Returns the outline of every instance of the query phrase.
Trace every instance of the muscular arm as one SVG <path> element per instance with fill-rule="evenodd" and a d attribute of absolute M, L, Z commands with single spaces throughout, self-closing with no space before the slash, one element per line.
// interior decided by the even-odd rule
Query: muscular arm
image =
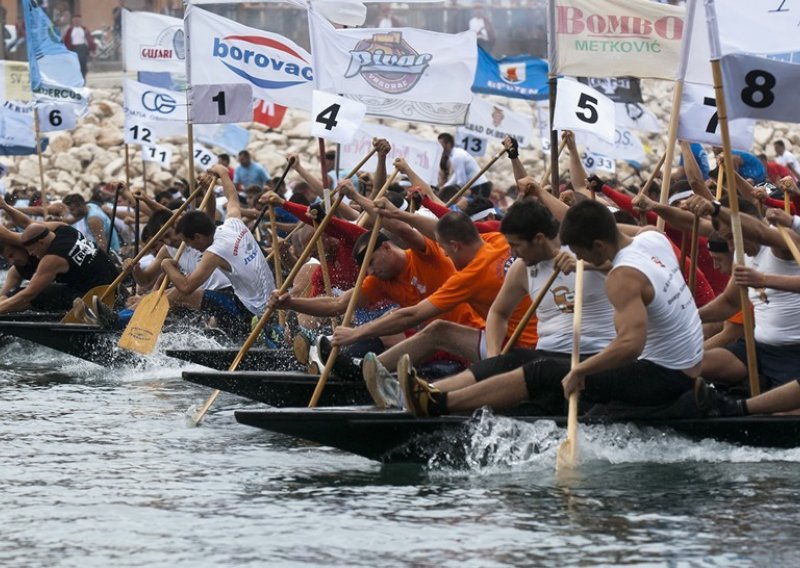
<path fill-rule="evenodd" d="M 488 357 L 499 355 L 502 349 L 502 345 L 508 331 L 508 324 L 511 316 L 519 303 L 528 293 L 527 276 L 527 269 L 523 260 L 516 259 L 509 270 L 501 288 L 490 309 L 486 321 L 486 329 L 487 353 Z"/>
<path fill-rule="evenodd" d="M 161 267 L 164 272 L 171 279 L 174 286 L 181 294 L 188 295 L 192 293 L 203 285 L 209 278 L 216 268 L 227 269 L 231 268 L 221 257 L 209 252 L 205 252 L 197 266 L 191 274 L 184 276 L 180 271 L 175 261 L 170 259 L 162 262 Z"/>
<path fill-rule="evenodd" d="M 333 297 L 323 296 L 314 298 L 292 297 L 288 295 L 284 295 L 280 307 L 293 310 L 305 314 L 320 317 L 328 317 L 343 314 L 346 310 L 353 293 L 352 289 L 337 297 Z M 366 307 L 367 301 L 363 294 L 359 294 L 359 307 Z"/>
<path fill-rule="evenodd" d="M 107 243 L 106 236 L 102 220 L 97 217 L 89 217 L 87 220 L 87 225 L 92 234 L 97 245 L 101 250 L 105 251 Z"/>
<path fill-rule="evenodd" d="M 443 312 L 426 300 L 423 301 L 413 306 L 402 308 L 386 314 L 379 318 L 354 329 L 351 335 L 351 341 L 356 341 L 361 339 L 391 335 L 402 332 L 423 322 L 436 317 Z"/>
<path fill-rule="evenodd" d="M 647 329 L 647 317 L 645 295 L 649 283 L 645 276 L 637 270 L 622 266 L 611 272 L 607 279 L 606 287 L 609 299 L 614 309 L 614 322 L 617 333 L 616 337 L 602 351 L 578 364 L 574 372 L 584 376 L 616 368 L 637 358 L 642 352 L 645 345 Z"/>
<path fill-rule="evenodd" d="M 53 282 L 58 274 L 68 271 L 68 263 L 62 258 L 49 255 L 43 258 L 40 262 L 36 272 L 31 279 L 28 286 L 12 297 L 0 302 L 0 311 L 2 313 L 22 310 L 27 308 L 32 300 L 36 298 L 47 286 Z"/>
<path fill-rule="evenodd" d="M 712 301 L 699 309 L 699 315 L 702 322 L 707 323 L 724 321 L 732 316 L 742 309 L 741 306 L 738 287 L 731 278 L 723 292 Z"/>
<path fill-rule="evenodd" d="M 227 199 L 226 208 L 226 216 L 241 219 L 242 217 L 240 204 L 237 191 L 226 170 L 223 172 L 221 167 L 218 173 L 220 182 L 223 188 L 224 195 Z M 213 220 L 214 216 L 212 212 L 211 217 Z"/>
<path fill-rule="evenodd" d="M 7 273 L 5 281 L 0 292 L 0 298 L 6 299 L 9 292 L 19 287 L 23 280 L 16 268 L 12 266 Z"/>

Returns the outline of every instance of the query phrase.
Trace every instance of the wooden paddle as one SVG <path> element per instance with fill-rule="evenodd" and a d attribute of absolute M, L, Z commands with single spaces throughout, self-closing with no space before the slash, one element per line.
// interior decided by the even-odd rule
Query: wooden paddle
<path fill-rule="evenodd" d="M 273 256 L 275 275 L 275 282 L 280 287 L 283 282 L 283 275 L 280 249 L 275 210 L 274 205 L 268 203 L 271 235 L 271 246 L 275 254 Z M 286 325 L 286 313 L 282 309 L 279 313 L 279 322 L 282 327 Z"/>
<path fill-rule="evenodd" d="M 389 187 L 394 181 L 394 180 L 399 173 L 399 170 L 395 168 L 391 175 L 387 179 L 383 186 L 379 190 L 372 201 L 376 201 L 387 193 Z M 356 224 L 361 227 L 365 225 L 370 215 L 365 211 L 359 215 L 356 221 Z"/>
<path fill-rule="evenodd" d="M 198 187 L 189 197 L 172 215 L 155 235 L 145 244 L 134 258 L 129 267 L 123 270 L 111 284 L 98 286 L 91 289 L 84 295 L 82 299 L 85 305 L 89 305 L 95 296 L 100 296 L 100 301 L 109 306 L 113 306 L 116 290 L 119 286 L 143 257 L 149 252 L 183 212 L 197 196 L 202 190 Z M 84 323 L 75 307 L 63 317 L 60 323 Z"/>
<path fill-rule="evenodd" d="M 350 322 L 358 304 L 360 290 L 367 273 L 376 244 L 382 222 L 382 218 L 378 215 L 374 221 L 371 234 L 365 252 L 364 258 L 345 313 L 342 322 L 342 326 L 349 326 Z M 335 361 L 341 348 L 337 345 L 332 348 L 308 406 L 312 408 L 316 406 L 321 396 L 327 381 L 331 373 Z"/>
<path fill-rule="evenodd" d="M 694 215 L 693 220 L 691 238 L 690 261 L 689 276 L 688 283 L 690 291 L 693 296 L 696 288 L 697 274 L 697 267 L 699 248 L 699 217 Z"/>
<path fill-rule="evenodd" d="M 170 306 L 169 301 L 165 294 L 171 279 L 165 275 L 161 285 L 157 291 L 146 295 L 140 302 L 124 331 L 118 343 L 119 347 L 137 352 L 144 355 L 152 353 L 163 328 Z M 212 178 L 209 183 L 199 210 L 204 211 L 214 192 L 214 179 Z M 182 242 L 174 258 L 175 261 L 179 261 L 185 249 L 185 243 Z"/>
<path fill-rule="evenodd" d="M 278 181 L 273 190 L 276 194 L 279 190 L 289 172 L 292 168 L 296 159 L 293 156 L 289 158 L 287 165 Z M 251 232 L 255 237 L 255 232 L 263 220 L 265 215 L 271 206 L 269 203 L 264 207 L 263 207 L 259 215 L 253 225 L 252 224 Z"/>
<path fill-rule="evenodd" d="M 560 446 L 557 453 L 556 470 L 561 471 L 574 468 L 577 463 L 577 430 L 578 424 L 577 420 L 579 392 L 575 391 L 570 394 L 569 399 L 567 430 L 567 438 Z M 573 339 L 571 363 L 571 368 L 574 369 L 580 361 L 580 342 L 583 305 L 583 287 L 584 265 L 583 260 L 577 261 L 573 322 Z"/>
<path fill-rule="evenodd" d="M 527 326 L 532 316 L 533 316 L 560 272 L 558 269 L 555 269 L 551 275 L 519 322 L 513 333 L 506 343 L 500 354 L 507 354 L 515 345 L 524 330 Z"/>
<path fill-rule="evenodd" d="M 550 174 L 550 161 L 548 161 L 545 171 L 540 181 L 540 186 L 544 187 Z M 566 140 L 562 140 L 558 148 L 558 153 L 557 160 L 561 155 L 566 146 L 567 142 Z"/>
<path fill-rule="evenodd" d="M 792 256 L 796 263 L 800 264 L 800 251 L 794 241 L 789 234 L 787 229 L 782 226 L 777 226 L 778 231 L 785 242 Z"/>
<path fill-rule="evenodd" d="M 489 168 L 493 166 L 496 161 L 506 154 L 508 150 L 505 148 L 499 152 L 462 187 L 451 197 L 445 205 L 449 207 L 458 201 L 466 191 L 470 189 L 477 179 L 481 177 Z"/>

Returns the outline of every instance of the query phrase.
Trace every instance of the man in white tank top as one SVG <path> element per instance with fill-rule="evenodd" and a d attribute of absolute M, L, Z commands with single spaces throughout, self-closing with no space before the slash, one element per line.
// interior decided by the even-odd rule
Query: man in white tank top
<path fill-rule="evenodd" d="M 584 201 L 571 208 L 565 215 L 560 232 L 561 242 L 569 246 L 578 258 L 597 266 L 603 266 L 610 262 L 612 267 L 606 282 L 608 297 L 613 307 L 616 336 L 602 351 L 583 360 L 571 370 L 569 360 L 549 358 L 539 359 L 526 364 L 521 371 L 505 373 L 456 391 L 442 392 L 410 374 L 399 374 L 407 409 L 417 415 L 431 415 L 470 410 L 486 405 L 495 408 L 506 408 L 549 393 L 563 393 L 567 398 L 572 391 L 584 391 L 584 399 L 591 403 L 619 402 L 634 406 L 657 406 L 671 403 L 692 388 L 694 378 L 699 375 L 703 352 L 703 334 L 697 310 L 667 238 L 658 232 L 646 231 L 632 238 L 620 232 L 609 209 L 596 201 Z"/>
<path fill-rule="evenodd" d="M 699 311 L 703 322 L 723 321 L 740 310 L 739 286 L 747 286 L 754 314 L 757 365 L 764 387 L 773 388 L 794 380 L 800 375 L 800 273 L 800 266 L 793 260 L 790 250 L 780 233 L 765 222 L 752 204 L 742 200 L 740 204 L 740 215 L 745 251 L 745 266 L 734 266 L 734 276 L 722 294 Z M 703 362 L 702 374 L 705 379 L 716 383 L 735 384 L 742 382 L 748 377 L 744 339 L 730 345 L 707 350 Z M 698 215 L 711 215 L 714 226 L 733 249 L 730 211 L 723 203 L 713 202 L 695 195 L 685 206 Z M 781 219 L 780 213 L 768 213 L 768 218 L 775 220 Z M 796 242 L 800 242 L 794 231 L 787 231 Z"/>

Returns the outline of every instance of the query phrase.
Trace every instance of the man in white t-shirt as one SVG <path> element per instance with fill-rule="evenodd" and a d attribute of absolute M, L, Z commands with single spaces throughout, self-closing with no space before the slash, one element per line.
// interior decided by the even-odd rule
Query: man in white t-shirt
<path fill-rule="evenodd" d="M 480 171 L 480 167 L 471 155 L 463 149 L 455 147 L 455 141 L 452 135 L 448 133 L 441 133 L 437 138 L 443 150 L 440 166 L 440 187 L 451 185 L 462 187 L 476 174 Z M 491 185 L 485 175 L 481 175 L 473 184 L 471 188 L 472 194 L 488 198 L 491 191 Z"/>
<path fill-rule="evenodd" d="M 227 311 L 234 326 L 248 327 L 253 316 L 260 316 L 266 309 L 267 298 L 275 288 L 274 278 L 256 241 L 249 229 L 242 221 L 241 211 L 235 188 L 225 167 L 219 164 L 212 167 L 210 172 L 218 176 L 228 201 L 226 221 L 218 228 L 207 214 L 199 211 L 189 212 L 181 218 L 176 229 L 182 240 L 189 246 L 203 253 L 194 271 L 184 276 L 181 272 L 177 262 L 172 259 L 163 260 L 161 266 L 190 307 L 203 309 L 204 304 L 214 304 L 206 307 Z M 227 294 L 223 291 L 202 291 L 202 286 L 216 269 L 220 269 L 231 283 L 232 293 Z"/>
<path fill-rule="evenodd" d="M 786 150 L 785 143 L 781 140 L 776 140 L 773 145 L 776 155 L 775 161 L 791 170 L 792 174 L 796 179 L 800 179 L 800 164 L 798 164 L 797 158 L 791 153 Z"/>

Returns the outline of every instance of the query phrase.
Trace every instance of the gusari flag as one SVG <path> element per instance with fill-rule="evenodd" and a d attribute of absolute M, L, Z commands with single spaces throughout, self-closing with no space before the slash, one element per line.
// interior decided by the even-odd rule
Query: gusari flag
<path fill-rule="evenodd" d="M 49 102 L 72 103 L 84 106 L 88 105 L 88 89 L 84 89 L 84 80 L 81 72 L 77 54 L 67 50 L 47 15 L 35 0 L 23 0 L 22 4 L 28 49 L 30 79 L 34 100 L 38 102 Z"/>
<path fill-rule="evenodd" d="M 185 74 L 186 57 L 185 36 L 182 19 L 149 12 L 134 12 L 122 10 L 122 44 L 123 67 L 129 71 L 154 71 Z"/>
<path fill-rule="evenodd" d="M 679 62 L 685 12 L 683 8 L 644 0 L 550 0 L 549 51 L 551 72 L 564 75 L 590 77 L 625 76 L 674 80 Z"/>
<path fill-rule="evenodd" d="M 213 84 L 250 84 L 256 97 L 288 107 L 310 110 L 313 87 L 313 75 L 311 55 L 301 47 L 283 36 L 249 27 L 196 7 L 187 6 L 185 18 L 185 27 L 188 39 L 188 55 L 187 76 L 190 85 Z"/>
<path fill-rule="evenodd" d="M 471 91 L 477 63 L 477 44 L 474 32 L 448 34 L 410 28 L 386 28 L 336 29 L 313 9 L 309 9 L 309 23 L 317 89 L 342 95 L 408 100 L 426 104 L 449 103 L 469 104 L 472 97 Z"/>

